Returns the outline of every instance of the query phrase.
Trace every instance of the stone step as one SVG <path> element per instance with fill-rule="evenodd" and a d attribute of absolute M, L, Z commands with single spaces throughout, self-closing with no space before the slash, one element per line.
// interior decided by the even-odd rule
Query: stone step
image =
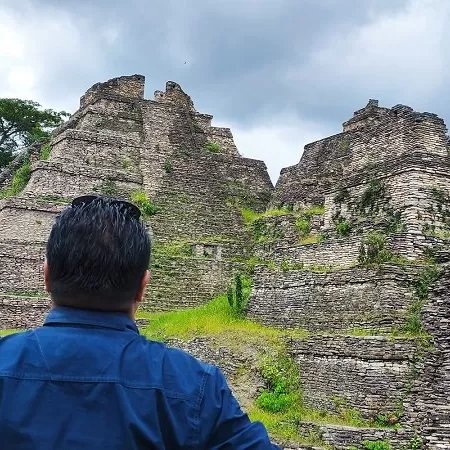
<path fill-rule="evenodd" d="M 305 434 L 306 436 L 312 433 L 317 436 L 334 449 L 339 450 L 346 450 L 351 448 L 364 449 L 363 444 L 364 441 L 389 441 L 393 447 L 391 448 L 397 448 L 395 445 L 404 443 L 407 439 L 403 431 L 391 428 L 380 428 L 358 427 L 328 424 L 322 424 L 311 422 L 301 422 L 299 426 L 300 432 Z"/>
<path fill-rule="evenodd" d="M 399 420 L 395 412 L 408 390 L 408 384 L 413 374 L 412 362 L 419 345 L 412 339 L 394 339 L 384 336 L 370 336 L 360 337 L 336 335 L 332 336 L 314 336 L 303 339 L 290 339 L 288 346 L 290 352 L 298 366 L 302 383 L 303 400 L 306 406 L 335 414 L 342 410 L 357 410 L 363 418 L 373 419 L 380 414 L 391 416 L 395 422 Z"/>
<path fill-rule="evenodd" d="M 100 194 L 128 197 L 131 192 L 142 189 L 142 175 L 128 171 L 123 167 L 116 165 L 115 168 L 108 168 L 91 166 L 83 162 L 63 163 L 55 161 L 38 161 L 32 165 L 32 171 L 31 178 L 24 191 L 23 195 L 31 194 L 35 196 L 54 196 L 66 198 L 75 197 L 84 194 L 96 192 Z"/>

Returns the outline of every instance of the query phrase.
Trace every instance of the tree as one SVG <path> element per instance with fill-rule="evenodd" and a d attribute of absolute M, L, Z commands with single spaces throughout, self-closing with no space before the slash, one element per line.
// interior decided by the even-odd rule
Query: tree
<path fill-rule="evenodd" d="M 51 130 L 60 125 L 68 114 L 64 112 L 58 112 L 51 109 L 42 109 L 40 104 L 30 100 L 26 100 L 6 98 L 0 98 L 0 167 L 4 167 L 12 160 L 17 149 L 23 146 L 27 146 L 38 141 L 44 141 L 49 138 Z"/>

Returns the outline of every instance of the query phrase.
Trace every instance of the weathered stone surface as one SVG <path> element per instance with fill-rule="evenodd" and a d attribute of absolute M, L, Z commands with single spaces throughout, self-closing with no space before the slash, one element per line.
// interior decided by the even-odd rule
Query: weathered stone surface
<path fill-rule="evenodd" d="M 406 396 L 413 370 L 412 363 L 416 348 L 415 341 L 400 339 L 393 340 L 382 336 L 355 337 L 347 336 L 318 336 L 307 339 L 291 341 L 290 348 L 302 375 L 302 390 L 305 403 L 311 407 L 337 412 L 341 407 L 357 409 L 365 418 L 375 418 L 378 414 L 395 415 L 399 405 Z"/>
<path fill-rule="evenodd" d="M 283 328 L 305 328 L 311 330 L 343 330 L 353 328 L 383 329 L 388 330 L 395 326 L 403 326 L 407 309 L 413 294 L 411 284 L 418 269 L 392 266 L 379 269 L 351 268 L 328 273 L 317 273 L 305 270 L 276 271 L 264 268 L 257 268 L 254 284 L 247 311 L 248 316 L 261 322 Z"/>

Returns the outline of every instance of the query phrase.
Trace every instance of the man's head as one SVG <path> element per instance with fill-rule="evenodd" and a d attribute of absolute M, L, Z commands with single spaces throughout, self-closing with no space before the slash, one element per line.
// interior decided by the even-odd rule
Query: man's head
<path fill-rule="evenodd" d="M 134 205 L 105 197 L 84 197 L 77 199 L 56 218 L 47 245 L 45 272 L 46 287 L 56 305 L 111 311 L 131 311 L 142 298 L 149 275 L 147 270 L 150 256 L 150 240 L 144 225 L 139 219 L 139 211 Z"/>

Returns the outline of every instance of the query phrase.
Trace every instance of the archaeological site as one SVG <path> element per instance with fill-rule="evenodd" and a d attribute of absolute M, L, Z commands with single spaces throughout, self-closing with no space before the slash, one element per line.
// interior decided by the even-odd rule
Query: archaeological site
<path fill-rule="evenodd" d="M 220 367 L 249 416 L 265 423 L 274 441 L 286 449 L 450 450 L 450 141 L 444 121 L 434 114 L 417 112 L 407 106 L 381 107 L 374 99 L 343 123 L 343 132 L 307 145 L 297 165 L 283 169 L 274 188 L 264 162 L 240 156 L 230 129 L 213 127 L 211 115 L 197 112 L 190 97 L 175 82 L 168 82 L 165 91 L 156 91 L 153 100 L 144 99 L 144 76 L 133 74 L 93 85 L 81 98 L 79 110 L 54 132 L 50 143 L 24 151 L 0 175 L 0 328 L 7 332 L 39 326 L 51 304 L 44 289 L 42 270 L 46 241 L 54 217 L 76 196 L 93 193 L 131 200 L 140 207 L 153 240 L 151 268 L 152 279 L 138 322 L 142 333 L 166 341 Z M 189 333 L 154 332 L 164 319 L 188 312 L 194 319 Z M 214 304 L 230 309 L 235 317 L 224 329 L 213 328 Z M 29 180 L 21 193 L 10 194 L 16 175 L 25 165 L 29 170 Z M 210 311 L 208 332 L 200 326 L 206 311 Z"/>

